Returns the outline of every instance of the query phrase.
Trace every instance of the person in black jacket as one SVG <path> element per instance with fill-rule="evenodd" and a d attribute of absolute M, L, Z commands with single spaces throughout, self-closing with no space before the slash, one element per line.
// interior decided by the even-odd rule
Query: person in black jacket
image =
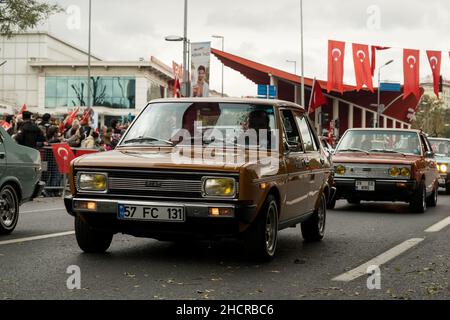
<path fill-rule="evenodd" d="M 44 142 L 46 141 L 45 137 L 42 131 L 36 124 L 31 121 L 31 112 L 25 111 L 22 116 L 23 118 L 23 122 L 17 135 L 16 138 L 17 143 L 21 145 L 37 149 L 38 147 L 42 147 Z"/>

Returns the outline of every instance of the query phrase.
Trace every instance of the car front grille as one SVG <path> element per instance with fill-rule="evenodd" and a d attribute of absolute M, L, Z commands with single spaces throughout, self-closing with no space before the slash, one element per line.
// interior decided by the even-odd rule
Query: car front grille
<path fill-rule="evenodd" d="M 341 165 L 345 166 L 346 170 L 344 175 L 335 174 L 335 178 L 352 178 L 375 179 L 408 179 L 411 177 L 406 177 L 400 176 L 394 177 L 389 174 L 389 170 L 393 167 L 402 168 L 407 168 L 411 171 L 411 166 L 405 165 L 390 165 L 356 164 L 335 164 L 335 167 Z"/>
<path fill-rule="evenodd" d="M 172 198 L 199 199 L 203 198 L 202 189 L 203 177 L 210 176 L 229 176 L 234 177 L 238 182 L 238 175 L 226 173 L 193 172 L 173 171 L 129 170 L 117 169 L 113 169 L 102 170 L 96 169 L 95 172 L 106 172 L 108 175 L 108 190 L 107 195 L 115 196 L 155 198 Z"/>

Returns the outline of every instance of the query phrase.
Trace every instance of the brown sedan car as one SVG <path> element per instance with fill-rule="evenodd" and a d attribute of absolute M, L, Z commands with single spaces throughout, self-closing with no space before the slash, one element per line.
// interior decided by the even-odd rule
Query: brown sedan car
<path fill-rule="evenodd" d="M 243 240 L 253 255 L 266 260 L 274 256 L 277 245 L 278 231 L 301 224 L 303 238 L 308 241 L 320 241 L 324 236 L 327 200 L 332 191 L 329 181 L 332 168 L 309 121 L 304 109 L 295 104 L 276 100 L 188 99 L 167 99 L 150 102 L 134 121 L 114 151 L 89 155 L 76 159 L 72 164 L 71 185 L 72 195 L 65 199 L 66 208 L 75 218 L 76 238 L 81 249 L 87 252 L 102 252 L 108 249 L 115 232 L 170 241 L 188 239 L 234 237 Z"/>
<path fill-rule="evenodd" d="M 351 129 L 346 132 L 339 143 L 333 158 L 335 173 L 335 185 L 337 189 L 336 199 L 346 199 L 351 204 L 358 204 L 361 200 L 372 201 L 398 201 L 410 203 L 411 211 L 421 213 L 425 212 L 427 206 L 433 207 L 437 205 L 439 173 L 431 146 L 423 132 L 415 130 L 391 129 Z"/>

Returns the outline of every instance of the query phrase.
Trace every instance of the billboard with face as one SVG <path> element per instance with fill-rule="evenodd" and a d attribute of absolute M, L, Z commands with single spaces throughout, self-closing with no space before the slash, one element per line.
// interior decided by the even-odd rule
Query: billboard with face
<path fill-rule="evenodd" d="M 208 97 L 209 95 L 210 64 L 211 48 L 211 42 L 203 42 L 199 43 L 191 43 L 191 97 Z"/>

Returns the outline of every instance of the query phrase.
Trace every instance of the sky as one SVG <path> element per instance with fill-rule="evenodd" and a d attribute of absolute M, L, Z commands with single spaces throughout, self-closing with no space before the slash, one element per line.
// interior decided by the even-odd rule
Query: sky
<path fill-rule="evenodd" d="M 345 70 L 344 82 L 355 85 L 355 78 L 350 43 L 372 44 L 392 47 L 391 50 L 380 52 L 377 57 L 379 64 L 394 58 L 394 63 L 383 69 L 382 80 L 403 82 L 402 48 L 421 49 L 421 78 L 431 74 L 425 50 L 444 50 L 442 72 L 445 78 L 450 80 L 450 0 L 344 0 L 304 0 L 304 76 L 327 80 L 327 51 L 328 39 L 346 41 Z M 300 73 L 300 0 L 280 0 L 268 2 L 257 0 L 188 0 L 188 38 L 193 42 L 211 41 L 213 47 L 221 49 L 221 40 L 211 38 L 213 34 L 225 36 L 225 51 L 293 73 L 295 65 L 285 60 L 297 60 L 297 73 Z M 92 52 L 105 60 L 138 60 L 141 56 L 147 60 L 153 55 L 170 66 L 173 60 L 182 63 L 182 43 L 166 42 L 163 38 L 168 35 L 182 35 L 184 0 L 92 0 Z M 53 0 L 61 5 L 66 11 L 51 17 L 49 21 L 38 28 L 82 48 L 88 48 L 88 0 Z M 234 96 L 256 96 L 256 85 L 232 69 L 225 68 L 225 93 Z M 212 56 L 211 66 L 210 89 L 221 90 L 221 63 Z"/>

